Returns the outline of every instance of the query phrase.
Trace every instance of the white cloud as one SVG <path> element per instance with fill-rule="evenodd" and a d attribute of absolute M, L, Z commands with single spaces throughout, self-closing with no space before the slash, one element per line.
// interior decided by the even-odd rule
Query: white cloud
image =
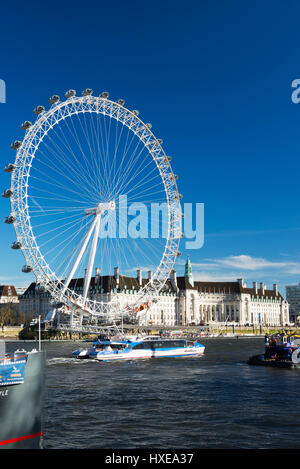
<path fill-rule="evenodd" d="M 295 264 L 295 267 L 293 267 L 287 270 L 286 273 L 294 275 L 300 275 L 300 264 Z"/>
<path fill-rule="evenodd" d="M 229 256 L 219 259 L 204 259 L 204 263 L 192 263 L 194 278 L 200 281 L 236 281 L 236 279 L 242 277 L 247 279 L 262 278 L 269 278 L 274 282 L 280 279 L 285 282 L 287 277 L 300 275 L 300 262 L 288 261 L 281 262 L 279 261 L 273 261 L 259 257 L 254 257 L 244 254 L 234 256 Z"/>
<path fill-rule="evenodd" d="M 226 282 L 237 281 L 238 278 L 243 278 L 246 284 L 250 285 L 254 281 L 263 281 L 272 288 L 272 283 L 277 283 L 283 294 L 286 285 L 299 283 L 300 269 L 300 262 L 287 260 L 282 261 L 271 260 L 261 257 L 254 257 L 244 254 L 239 255 L 233 255 L 218 259 L 203 259 L 203 263 L 199 262 L 192 262 L 193 274 L 194 280 L 199 281 L 210 282 Z"/>
<path fill-rule="evenodd" d="M 267 260 L 263 258 L 259 258 L 253 257 L 246 255 L 240 255 L 238 256 L 229 256 L 226 258 L 218 260 L 213 259 L 213 262 L 217 262 L 220 265 L 228 266 L 232 268 L 246 270 L 253 270 L 271 268 L 288 268 L 295 267 L 296 263 L 292 262 L 275 262 Z"/>

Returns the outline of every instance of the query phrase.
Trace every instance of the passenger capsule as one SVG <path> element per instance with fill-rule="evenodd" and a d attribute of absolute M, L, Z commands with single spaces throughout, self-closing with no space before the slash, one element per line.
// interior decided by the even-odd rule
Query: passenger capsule
<path fill-rule="evenodd" d="M 32 125 L 33 124 L 29 121 L 26 121 L 22 123 L 20 127 L 23 130 L 28 130 Z"/>
<path fill-rule="evenodd" d="M 182 194 L 178 194 L 178 198 L 180 201 L 183 197 L 183 195 Z"/>
<path fill-rule="evenodd" d="M 10 163 L 9 165 L 8 163 L 7 167 L 6 165 L 4 169 L 5 172 L 10 173 L 14 171 L 15 167 L 15 165 Z"/>
<path fill-rule="evenodd" d="M 125 102 L 125 100 L 124 99 L 120 99 L 116 101 L 119 105 L 124 106 Z"/>
<path fill-rule="evenodd" d="M 163 143 L 163 140 L 161 139 L 157 139 L 158 143 L 161 144 Z"/>
<path fill-rule="evenodd" d="M 107 92 L 103 92 L 100 94 L 100 98 L 107 99 L 109 97 L 109 93 Z"/>
<path fill-rule="evenodd" d="M 10 198 L 13 194 L 13 191 L 11 189 L 7 189 L 2 193 L 2 197 L 6 198 Z"/>
<path fill-rule="evenodd" d="M 9 215 L 11 216 L 6 217 L 4 221 L 5 223 L 9 224 L 13 224 L 16 220 L 16 219 L 13 215 Z"/>
<path fill-rule="evenodd" d="M 174 173 L 174 178 L 176 182 L 178 179 L 178 175 L 175 175 Z"/>
<path fill-rule="evenodd" d="M 49 98 L 49 102 L 50 104 L 54 104 L 58 102 L 59 102 L 60 98 L 58 95 L 54 95 Z"/>
<path fill-rule="evenodd" d="M 17 140 L 13 142 L 10 147 L 11 149 L 15 149 L 16 150 L 20 148 L 22 144 L 22 142 L 18 140 Z"/>
<path fill-rule="evenodd" d="M 12 249 L 16 250 L 20 249 L 22 245 L 19 241 L 16 241 L 12 243 L 11 246 Z"/>
<path fill-rule="evenodd" d="M 149 129 L 153 128 L 152 127 L 152 124 L 150 123 L 146 123 L 145 126 Z"/>
<path fill-rule="evenodd" d="M 22 268 L 22 272 L 26 273 L 30 273 L 32 271 L 32 267 L 28 265 L 24 265 Z"/>
<path fill-rule="evenodd" d="M 176 255 L 177 255 L 177 257 L 181 256 L 181 252 L 178 251 Z"/>
<path fill-rule="evenodd" d="M 82 96 L 87 96 L 92 95 L 93 91 L 92 89 L 88 88 L 86 89 L 82 92 Z"/>
<path fill-rule="evenodd" d="M 139 114 L 139 111 L 137 110 L 133 110 L 132 113 L 136 116 L 140 115 Z"/>
<path fill-rule="evenodd" d="M 44 111 L 45 113 L 45 107 L 40 105 L 36 107 L 33 112 L 35 113 L 33 114 L 39 115 L 43 113 Z"/>
<path fill-rule="evenodd" d="M 65 97 L 68 98 L 70 98 L 76 96 L 76 91 L 72 89 L 69 90 L 65 93 Z"/>

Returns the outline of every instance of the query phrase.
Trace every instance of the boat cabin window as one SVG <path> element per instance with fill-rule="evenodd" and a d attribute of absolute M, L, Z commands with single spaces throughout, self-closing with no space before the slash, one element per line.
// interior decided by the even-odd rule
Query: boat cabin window
<path fill-rule="evenodd" d="M 155 340 L 153 341 L 145 341 L 135 345 L 132 347 L 134 350 L 141 349 L 151 349 L 170 348 L 174 348 L 185 347 L 186 345 L 186 341 L 184 340 Z"/>
<path fill-rule="evenodd" d="M 109 350 L 124 350 L 122 349 L 126 348 L 127 344 L 113 344 L 110 343 L 106 344 L 97 344 L 96 349 L 96 351 Z"/>
<path fill-rule="evenodd" d="M 156 336 L 150 336 L 145 338 L 144 337 L 144 342 L 147 341 L 147 342 L 150 341 L 154 341 L 152 340 L 158 341 L 156 340 L 161 340 L 160 337 Z"/>

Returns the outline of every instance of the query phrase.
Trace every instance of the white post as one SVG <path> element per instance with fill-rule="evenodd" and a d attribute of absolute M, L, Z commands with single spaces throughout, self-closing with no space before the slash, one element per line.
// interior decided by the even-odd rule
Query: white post
<path fill-rule="evenodd" d="M 91 225 L 91 226 L 84 242 L 79 253 L 77 258 L 69 275 L 66 281 L 65 280 L 64 286 L 62 290 L 62 294 L 64 294 L 77 268 L 85 250 L 97 221 L 97 216 Z"/>
<path fill-rule="evenodd" d="M 39 316 L 39 351 L 41 351 L 41 327 L 40 320 L 41 316 Z"/>
<path fill-rule="evenodd" d="M 93 268 L 96 251 L 98 239 L 100 225 L 101 217 L 101 212 L 96 216 L 95 221 L 96 222 L 94 235 L 91 248 L 88 265 L 87 272 L 84 282 L 84 290 L 83 294 L 84 300 L 85 302 L 87 295 L 89 289 L 92 271 Z"/>

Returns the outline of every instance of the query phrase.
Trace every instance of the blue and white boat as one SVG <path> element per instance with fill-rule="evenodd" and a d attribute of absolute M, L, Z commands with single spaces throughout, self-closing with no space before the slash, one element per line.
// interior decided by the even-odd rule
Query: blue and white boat
<path fill-rule="evenodd" d="M 148 336 L 141 338 L 139 337 L 130 339 L 110 340 L 111 339 L 100 338 L 88 349 L 82 349 L 74 351 L 72 355 L 79 359 L 93 359 L 101 361 L 129 360 L 168 357 L 177 357 L 200 356 L 205 352 L 205 346 L 195 341 L 190 343 L 187 339 L 162 338 L 158 336 Z"/>

